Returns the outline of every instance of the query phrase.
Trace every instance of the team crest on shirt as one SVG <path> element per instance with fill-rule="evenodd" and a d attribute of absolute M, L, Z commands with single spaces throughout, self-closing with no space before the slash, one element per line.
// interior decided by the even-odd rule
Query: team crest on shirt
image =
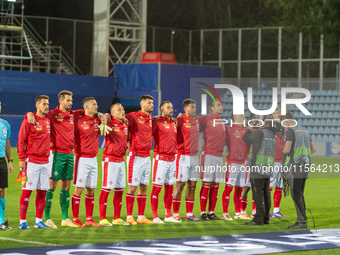
<path fill-rule="evenodd" d="M 38 123 L 40 122 L 36 122 L 36 125 L 33 127 L 35 127 L 37 131 L 41 131 L 42 130 L 42 126 Z"/>
<path fill-rule="evenodd" d="M 145 118 L 144 120 L 143 116 L 140 116 L 140 118 L 138 118 L 139 123 L 144 124 L 145 122 Z"/>
<path fill-rule="evenodd" d="M 7 129 L 3 129 L 3 134 L 6 139 L 7 136 Z"/>
<path fill-rule="evenodd" d="M 235 138 L 241 138 L 241 135 L 237 129 L 234 134 Z"/>
<path fill-rule="evenodd" d="M 94 123 L 97 123 L 97 119 L 94 119 Z"/>
<path fill-rule="evenodd" d="M 84 128 L 82 129 L 86 129 L 84 130 L 89 129 L 89 123 L 88 125 L 86 121 L 83 121 L 83 125 L 80 126 Z"/>

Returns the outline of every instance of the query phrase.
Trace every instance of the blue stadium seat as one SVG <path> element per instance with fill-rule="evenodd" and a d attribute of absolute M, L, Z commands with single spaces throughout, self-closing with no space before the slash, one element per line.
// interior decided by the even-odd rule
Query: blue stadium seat
<path fill-rule="evenodd" d="M 329 111 L 330 109 L 329 105 L 327 104 L 325 104 L 323 110 L 325 111 Z"/>
<path fill-rule="evenodd" d="M 333 95 L 338 95 L 339 94 L 338 90 L 333 90 Z"/>
<path fill-rule="evenodd" d="M 319 127 L 318 132 L 320 134 L 325 134 L 324 128 L 323 127 Z"/>
<path fill-rule="evenodd" d="M 317 135 L 317 140 L 315 141 L 319 142 L 322 142 L 322 136 L 321 135 Z"/>
<path fill-rule="evenodd" d="M 303 126 L 308 126 L 308 119 L 304 119 L 302 123 Z"/>
<path fill-rule="evenodd" d="M 320 98 L 319 97 L 315 97 L 314 99 L 314 103 L 319 103 L 320 102 Z"/>
<path fill-rule="evenodd" d="M 312 141 L 316 142 L 316 135 L 311 135 L 311 137 Z"/>
<path fill-rule="evenodd" d="M 316 91 L 315 90 L 311 90 L 311 95 L 316 95 Z"/>
<path fill-rule="evenodd" d="M 314 97 L 310 97 L 312 98 L 309 100 L 309 103 L 314 103 Z"/>
<path fill-rule="evenodd" d="M 312 135 L 313 134 L 318 134 L 319 133 L 319 129 L 317 127 L 313 127 Z"/>
<path fill-rule="evenodd" d="M 333 135 L 329 135 L 331 136 L 328 136 L 328 140 L 329 142 L 333 142 L 335 139 Z"/>
<path fill-rule="evenodd" d="M 322 90 L 322 95 L 327 95 L 328 93 L 328 91 L 326 90 Z"/>
<path fill-rule="evenodd" d="M 316 119 L 314 122 L 315 127 L 316 126 L 320 126 L 321 124 L 319 119 Z"/>
<path fill-rule="evenodd" d="M 337 127 L 336 135 L 337 134 L 339 134 L 340 136 L 340 127 Z"/>
<path fill-rule="evenodd" d="M 333 112 L 328 112 L 328 118 L 332 118 L 330 119 L 334 118 L 334 116 Z"/>
<path fill-rule="evenodd" d="M 331 90 L 327 90 L 327 95 L 332 95 L 333 93 L 333 91 Z"/>
<path fill-rule="evenodd" d="M 337 98 L 337 103 L 340 103 L 340 97 Z"/>
<path fill-rule="evenodd" d="M 333 119 L 332 124 L 332 126 L 337 127 L 338 123 L 336 122 L 339 122 L 335 119 Z"/>
<path fill-rule="evenodd" d="M 340 111 L 340 104 L 337 104 L 336 107 L 336 111 Z"/>
<path fill-rule="evenodd" d="M 326 102 L 325 97 L 320 97 L 320 103 L 325 103 Z"/>
<path fill-rule="evenodd" d="M 309 126 L 313 126 L 314 124 L 314 120 L 312 119 L 310 119 L 308 124 Z"/>
<path fill-rule="evenodd" d="M 331 99 L 332 104 L 333 103 L 336 103 L 337 102 L 337 98 L 333 96 Z"/>
<path fill-rule="evenodd" d="M 334 140 L 338 142 L 340 142 L 340 136 L 338 135 L 336 135 Z"/>
<path fill-rule="evenodd" d="M 337 119 L 339 119 L 339 112 L 335 112 L 334 114 L 334 118 Z"/>
<path fill-rule="evenodd" d="M 319 104 L 318 106 L 318 110 L 321 111 L 325 110 L 324 109 L 324 105 L 323 104 Z"/>
<path fill-rule="evenodd" d="M 257 95 L 257 90 L 252 90 L 253 97 L 255 95 Z"/>
<path fill-rule="evenodd" d="M 316 95 L 322 95 L 322 92 L 319 90 L 317 90 L 316 93 Z"/>
<path fill-rule="evenodd" d="M 313 134 L 313 128 L 311 127 L 307 127 L 307 131 L 311 134 Z"/>
<path fill-rule="evenodd" d="M 248 110 L 245 114 L 245 117 L 248 118 L 250 117 L 250 112 Z"/>
<path fill-rule="evenodd" d="M 333 136 L 334 135 L 336 134 L 336 128 L 335 127 L 331 127 L 330 132 Z"/>
<path fill-rule="evenodd" d="M 328 116 L 327 112 L 323 112 L 322 114 L 322 118 L 328 118 Z"/>
<path fill-rule="evenodd" d="M 328 142 L 328 135 L 324 135 L 322 139 L 322 142 Z"/>
<path fill-rule="evenodd" d="M 325 127 L 324 131 L 324 135 L 325 134 L 329 135 L 330 133 L 330 128 L 329 127 Z"/>
<path fill-rule="evenodd" d="M 230 103 L 228 103 L 226 109 L 228 110 L 232 110 L 233 109 L 233 105 Z"/>
<path fill-rule="evenodd" d="M 333 104 L 331 104 L 330 107 L 330 111 L 335 111 L 336 109 L 335 105 Z"/>
<path fill-rule="evenodd" d="M 318 118 L 323 118 L 322 115 L 322 113 L 318 111 L 315 117 Z"/>
<path fill-rule="evenodd" d="M 312 107 L 311 111 L 312 110 L 313 111 L 317 111 L 318 109 L 318 105 L 317 104 L 313 104 Z"/>
<path fill-rule="evenodd" d="M 332 126 L 332 120 L 328 119 L 327 120 L 326 126 L 329 126 L 327 127 Z"/>
<path fill-rule="evenodd" d="M 265 102 L 267 103 L 271 103 L 272 101 L 272 97 L 267 96 Z"/>
<path fill-rule="evenodd" d="M 271 89 L 267 91 L 267 95 L 270 95 L 271 96 L 273 91 L 271 90 L 273 89 Z"/>
<path fill-rule="evenodd" d="M 326 97 L 326 103 L 331 103 L 331 97 Z"/>
<path fill-rule="evenodd" d="M 325 119 L 321 119 L 320 124 L 320 126 L 326 126 L 326 120 Z"/>
<path fill-rule="evenodd" d="M 247 93 L 247 90 L 242 90 L 243 93 L 246 97 Z"/>

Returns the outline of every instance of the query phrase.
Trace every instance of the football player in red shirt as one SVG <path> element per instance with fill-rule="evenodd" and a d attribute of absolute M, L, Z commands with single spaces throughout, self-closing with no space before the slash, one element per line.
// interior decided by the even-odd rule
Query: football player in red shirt
<path fill-rule="evenodd" d="M 200 194 L 201 218 L 203 221 L 216 220 L 222 220 L 216 216 L 214 212 L 218 196 L 219 183 L 223 182 L 223 153 L 225 142 L 225 137 L 226 127 L 224 121 L 215 121 L 220 119 L 223 112 L 223 105 L 218 101 L 211 101 L 210 108 L 212 112 L 210 115 L 203 116 L 199 118 L 200 128 L 200 132 L 203 132 L 204 145 L 201 154 L 201 174 L 202 186 Z M 209 206 L 208 215 L 206 212 L 206 207 L 209 196 Z"/>
<path fill-rule="evenodd" d="M 92 217 L 93 216 L 94 198 L 95 189 L 97 185 L 98 169 L 96 156 L 98 152 L 99 145 L 98 136 L 100 132 L 99 128 L 100 120 L 99 118 L 95 116 L 97 114 L 98 106 L 94 97 L 87 97 L 82 102 L 85 113 L 78 116 L 75 120 L 75 156 L 74 171 L 73 184 L 75 187 L 74 193 L 72 197 L 72 203 L 73 223 L 80 227 L 89 226 L 94 226 L 98 227 L 102 225 L 95 222 Z M 86 186 L 85 206 L 86 210 L 86 220 L 84 225 L 79 218 L 79 210 L 81 195 Z"/>
<path fill-rule="evenodd" d="M 282 152 L 285 144 L 285 138 L 280 134 L 275 134 L 276 143 L 275 152 L 275 159 L 273 176 L 270 179 L 270 193 L 275 185 L 275 188 L 276 186 L 273 197 L 274 203 L 273 214 L 269 213 L 269 217 L 274 218 L 287 218 L 287 216 L 286 216 L 281 213 L 279 208 L 282 196 L 282 191 L 284 186 L 283 182 L 283 178 L 281 177 L 281 173 L 280 169 L 281 163 L 283 156 Z M 273 112 L 273 117 L 280 122 L 280 118 L 278 117 L 282 114 L 279 112 Z"/>
<path fill-rule="evenodd" d="M 33 114 L 36 119 L 35 125 L 29 124 L 26 117 L 23 122 L 19 131 L 17 149 L 20 161 L 19 166 L 21 171 L 27 171 L 27 178 L 22 188 L 22 194 L 20 200 L 20 221 L 19 228 L 23 230 L 29 230 L 26 220 L 26 216 L 29 202 L 29 198 L 33 190 L 37 190 L 36 201 L 36 218 L 34 227 L 37 228 L 49 229 L 50 227 L 45 225 L 42 220 L 43 210 L 44 212 L 46 191 L 49 186 L 49 170 L 48 166 L 50 151 L 50 120 L 46 117 L 49 107 L 49 97 L 45 95 L 41 95 L 35 98 L 37 112 Z"/>
<path fill-rule="evenodd" d="M 187 184 L 186 195 L 185 193 L 186 209 L 186 215 L 185 220 L 190 221 L 202 221 L 193 214 L 194 201 L 196 185 L 199 178 L 199 168 L 200 168 L 197 154 L 199 149 L 198 143 L 199 141 L 199 122 L 196 116 L 196 102 L 190 98 L 183 101 L 184 115 L 177 118 L 178 125 L 177 132 L 177 136 L 178 154 L 176 160 L 176 185 L 173 197 L 173 209 L 174 213 L 173 216 L 176 220 L 180 220 L 179 209 L 180 209 L 181 197 L 184 186 Z"/>
<path fill-rule="evenodd" d="M 250 149 L 250 145 L 245 144 L 243 140 L 242 140 L 244 133 L 247 129 L 245 127 L 245 115 L 233 115 L 232 113 L 231 117 L 234 122 L 232 126 L 227 126 L 226 138 L 226 142 L 229 152 L 227 156 L 225 165 L 227 169 L 225 177 L 225 188 L 222 199 L 223 205 L 223 219 L 228 220 L 232 220 L 228 213 L 228 208 L 230 197 L 230 193 L 235 185 L 234 197 L 235 213 L 234 219 L 250 219 L 247 215 L 241 214 L 241 196 L 243 188 L 246 182 L 246 167 L 245 163 Z"/>
<path fill-rule="evenodd" d="M 152 125 L 152 132 L 154 140 L 154 153 L 152 175 L 153 188 L 151 195 L 151 204 L 153 215 L 153 222 L 160 224 L 165 223 L 158 217 L 158 210 L 159 194 L 162 188 L 163 184 L 165 189 L 164 194 L 165 213 L 166 213 L 164 221 L 169 222 L 179 223 L 183 222 L 172 217 L 171 209 L 172 205 L 173 187 L 176 181 L 175 177 L 176 167 L 176 160 L 175 162 L 177 151 L 177 131 L 176 120 L 172 118 L 173 114 L 173 107 L 172 103 L 168 101 L 164 101 L 160 105 L 161 116 L 154 118 Z"/>
<path fill-rule="evenodd" d="M 123 106 L 119 103 L 115 104 L 111 105 L 110 109 L 111 115 L 111 119 L 107 126 L 112 128 L 112 132 L 105 136 L 105 149 L 103 153 L 102 166 L 102 191 L 99 199 L 100 211 L 100 222 L 103 226 L 122 225 L 130 225 L 120 218 L 122 203 L 122 197 L 126 182 L 124 156 L 126 155 L 128 126 L 125 122 L 125 112 Z M 106 217 L 107 200 L 109 194 L 112 189 L 114 189 L 114 196 L 113 200 L 114 210 L 114 218 L 111 224 Z"/>
<path fill-rule="evenodd" d="M 149 95 L 145 95 L 140 98 L 141 111 L 133 112 L 126 115 L 129 126 L 129 143 L 130 147 L 127 160 L 128 175 L 127 178 L 129 187 L 126 196 L 127 218 L 127 223 L 133 225 L 137 225 L 137 223 L 144 224 L 155 224 L 154 222 L 149 220 L 144 216 L 147 192 L 147 186 L 149 183 L 151 166 L 150 155 L 150 151 L 152 148 L 152 118 L 151 114 L 153 111 L 154 106 L 153 102 L 154 98 Z M 137 195 L 138 211 L 138 218 L 136 223 L 132 215 L 135 197 L 135 193 L 139 186 Z"/>

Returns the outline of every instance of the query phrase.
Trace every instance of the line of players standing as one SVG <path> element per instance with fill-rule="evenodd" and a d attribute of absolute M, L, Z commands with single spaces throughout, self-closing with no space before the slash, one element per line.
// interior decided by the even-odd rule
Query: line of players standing
<path fill-rule="evenodd" d="M 173 107 L 170 101 L 161 102 L 160 106 L 161 116 L 151 117 L 154 108 L 153 97 L 148 95 L 142 96 L 140 100 L 141 111 L 125 114 L 122 104 L 115 104 L 110 107 L 110 114 L 101 114 L 97 113 L 98 106 L 94 97 L 88 97 L 83 100 L 83 110 L 72 111 L 72 93 L 68 91 L 61 91 L 58 96 L 60 105 L 54 110 L 49 110 L 48 96 L 43 95 L 36 98 L 37 112 L 26 115 L 19 132 L 18 151 L 21 171 L 26 171 L 27 180 L 23 186 L 20 202 L 20 229 L 28 230 L 26 215 L 30 196 L 33 190 L 37 190 L 36 201 L 36 218 L 34 228 L 57 228 L 51 218 L 51 210 L 54 192 L 60 180 L 60 203 L 62 214 L 61 226 L 73 227 L 125 225 L 175 223 L 183 222 L 179 213 L 183 188 L 187 185 L 185 197 L 186 207 L 186 215 L 184 219 L 188 221 L 222 220 L 214 212 L 218 196 L 219 183 L 226 183 L 222 199 L 224 220 L 233 220 L 228 213 L 230 194 L 234 186 L 235 219 L 250 219 L 246 213 L 247 195 L 250 185 L 249 174 L 242 170 L 247 161 L 250 145 L 245 144 L 242 139 L 246 128 L 239 124 L 229 127 L 215 123 L 215 119 L 220 119 L 224 108 L 217 100 L 210 105 L 212 114 L 196 118 L 196 101 L 189 99 L 184 100 L 183 105 L 184 114 L 175 119 L 173 117 Z M 104 134 L 106 148 L 103 153 L 102 166 L 102 189 L 99 200 L 100 218 L 99 224 L 93 220 L 94 194 L 97 183 L 98 168 L 96 156 L 98 152 L 98 133 Z M 271 187 L 276 186 L 274 197 L 274 210 L 271 217 L 287 217 L 280 213 L 279 206 L 282 194 L 282 182 L 280 176 L 273 176 Z M 154 220 L 148 220 L 144 215 L 147 197 L 147 192 L 151 171 L 150 151 L 152 147 L 152 137 L 155 143 L 151 181 L 153 185 L 150 201 Z M 201 214 L 199 218 L 193 214 L 196 184 L 199 179 L 203 180 L 200 195 Z M 113 188 L 114 219 L 111 224 L 107 219 L 106 214 L 108 195 Z M 122 220 L 120 216 L 126 177 L 129 185 L 126 197 L 127 221 Z M 79 206 L 83 189 L 86 188 L 85 202 L 86 214 L 85 225 L 79 218 Z M 159 218 L 158 211 L 159 195 L 164 183 L 164 194 L 165 216 L 164 221 Z M 225 164 L 228 170 L 224 176 L 223 171 L 211 170 L 210 166 L 223 166 L 223 154 L 226 143 L 228 153 Z M 283 139 L 277 135 L 275 162 L 281 162 Z M 72 199 L 73 221 L 68 216 L 70 184 L 72 179 L 75 189 Z M 198 155 L 199 132 L 203 132 L 203 145 L 200 165 Z M 136 222 L 132 214 L 137 192 L 138 216 Z M 233 115 L 233 121 L 243 124 L 244 115 Z M 129 148 L 127 159 L 127 177 L 125 173 L 124 157 Z M 42 221 L 42 216 L 45 209 L 45 222 Z M 75 156 L 71 153 L 75 143 Z M 255 213 L 254 201 L 252 215 Z"/>

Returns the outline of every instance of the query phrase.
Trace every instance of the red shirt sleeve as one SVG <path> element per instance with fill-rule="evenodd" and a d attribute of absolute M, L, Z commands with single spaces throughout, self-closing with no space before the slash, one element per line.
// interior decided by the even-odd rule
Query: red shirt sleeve
<path fill-rule="evenodd" d="M 17 146 L 18 158 L 21 160 L 19 161 L 24 161 L 26 157 L 26 147 L 28 138 L 29 130 L 29 125 L 27 121 L 28 120 L 24 120 L 21 125 L 18 136 L 18 142 Z"/>
<path fill-rule="evenodd" d="M 199 118 L 198 117 L 199 125 L 199 132 L 204 132 L 204 130 L 206 126 L 206 122 L 207 116 L 203 116 Z"/>
<path fill-rule="evenodd" d="M 134 122 L 134 118 L 132 114 L 133 113 L 128 113 L 130 114 L 125 115 L 125 117 L 128 121 L 128 129 L 130 133 L 130 137 L 131 136 L 131 132 L 133 132 Z"/>

